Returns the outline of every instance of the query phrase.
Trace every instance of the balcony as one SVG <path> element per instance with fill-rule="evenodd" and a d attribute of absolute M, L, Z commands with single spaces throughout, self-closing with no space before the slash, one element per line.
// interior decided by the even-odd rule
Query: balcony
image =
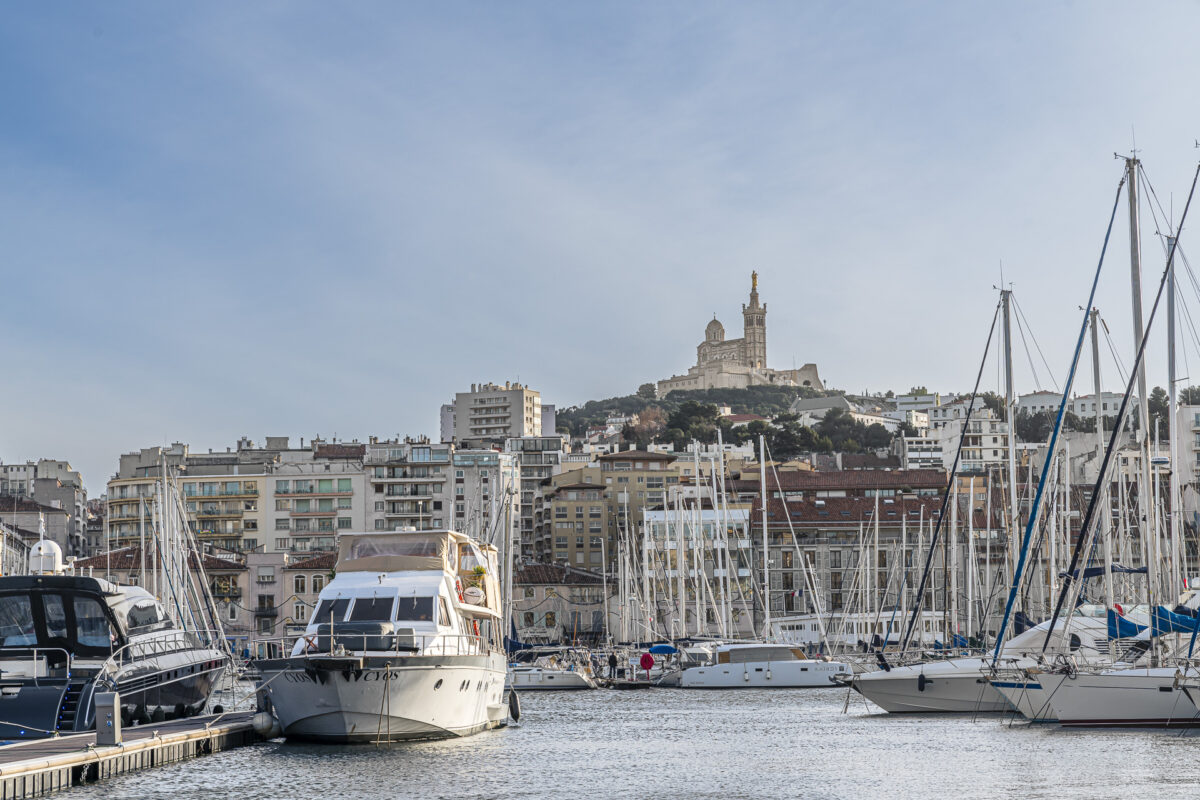
<path fill-rule="evenodd" d="M 338 513 L 338 509 L 322 510 L 316 510 L 298 511 L 293 509 L 289 511 L 289 516 L 294 517 L 334 516 Z M 349 511 L 349 509 L 343 509 L 343 511 Z"/>
<path fill-rule="evenodd" d="M 255 617 L 268 617 L 273 618 L 278 616 L 279 610 L 277 607 L 271 606 L 256 606 L 253 611 Z"/>
<path fill-rule="evenodd" d="M 222 490 L 216 491 L 203 490 L 197 491 L 185 491 L 185 497 L 189 499 L 210 497 L 233 498 L 241 497 L 250 498 L 258 497 L 258 489 L 241 489 L 243 490 L 231 491 Z"/>
<path fill-rule="evenodd" d="M 214 599 L 239 599 L 242 595 L 242 590 L 237 587 L 210 587 L 210 591 Z"/>
<path fill-rule="evenodd" d="M 240 509 L 234 510 L 223 510 L 217 509 L 203 510 L 195 511 L 196 517 L 207 518 L 217 518 L 221 517 L 232 518 L 240 518 L 244 512 Z"/>

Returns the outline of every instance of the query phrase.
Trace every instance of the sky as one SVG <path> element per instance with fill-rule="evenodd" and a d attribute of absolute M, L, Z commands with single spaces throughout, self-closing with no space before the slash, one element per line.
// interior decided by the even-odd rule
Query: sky
<path fill-rule="evenodd" d="M 180 440 L 200 449 L 233 446 L 238 438 L 437 434 L 437 408 L 474 382 L 520 380 L 560 407 L 633 392 L 639 384 L 686 371 L 714 313 L 736 338 L 752 270 L 759 272 L 771 367 L 817 363 L 826 385 L 851 391 L 970 390 L 1002 283 L 1011 284 L 1027 325 L 1015 351 L 1018 389 L 1062 388 L 1125 163 L 1113 157 L 1136 149 L 1145 166 L 1141 245 L 1147 316 L 1165 264 L 1160 234 L 1179 221 L 1200 153 L 1200 108 L 1190 81 L 1200 70 L 1200 6 L 1188 2 L 870 3 L 380 3 L 365 2 L 25 4 L 8 10 L 0 30 L 0 314 L 0 461 L 67 458 L 98 495 L 122 452 Z M 1112 336 L 1102 360 L 1107 389 L 1122 388 L 1116 359 L 1133 362 L 1128 214 L 1121 197 L 1096 300 Z M 1164 315 L 1158 317 L 1148 353 L 1152 383 L 1166 382 Z M 1200 327 L 1200 294 L 1181 276 L 1180 315 Z M 1181 360 L 1200 366 L 1200 336 L 1181 322 Z M 1000 388 L 993 350 L 982 388 Z"/>

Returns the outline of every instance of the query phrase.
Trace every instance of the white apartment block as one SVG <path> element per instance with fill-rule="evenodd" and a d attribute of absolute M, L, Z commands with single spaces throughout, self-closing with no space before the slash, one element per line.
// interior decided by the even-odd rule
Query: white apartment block
<path fill-rule="evenodd" d="M 1038 391 L 1018 396 L 1018 410 L 1032 414 L 1043 412 L 1056 415 L 1062 400 L 1062 392 Z M 1075 396 L 1070 402 L 1069 408 L 1076 416 L 1091 418 L 1095 416 L 1097 401 L 1094 393 L 1083 393 Z M 1100 398 L 1100 412 L 1102 416 L 1115 416 L 1120 406 L 1123 394 L 1112 392 L 1102 392 Z M 1131 397 L 1131 403 L 1136 405 L 1137 399 Z"/>
<path fill-rule="evenodd" d="M 935 393 L 897 395 L 893 399 L 898 412 L 912 412 L 927 413 L 932 409 L 955 401 L 955 395 Z M 904 419 L 903 415 L 898 419 Z"/>
<path fill-rule="evenodd" d="M 956 404 L 944 408 L 951 411 L 950 418 L 942 421 L 936 427 L 931 425 L 925 436 L 903 438 L 899 448 L 903 468 L 938 467 L 951 470 L 957 452 L 965 418 L 966 403 L 961 404 L 961 415 L 952 413 Z M 997 419 L 989 408 L 975 408 L 964 439 L 959 469 L 961 473 L 985 472 L 990 466 L 1006 464 L 1009 430 L 1007 422 Z"/>
<path fill-rule="evenodd" d="M 443 406 L 441 411 L 442 441 L 452 441 L 459 444 L 470 441 L 495 440 L 543 435 L 543 410 L 540 393 L 518 383 L 506 382 L 503 386 L 492 383 L 472 384 L 470 391 L 457 393 L 452 407 Z M 448 435 L 453 424 L 453 434 Z"/>

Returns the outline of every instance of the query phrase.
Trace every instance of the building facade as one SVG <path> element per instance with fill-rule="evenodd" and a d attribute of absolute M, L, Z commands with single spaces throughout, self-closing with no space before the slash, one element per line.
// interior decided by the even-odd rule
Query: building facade
<path fill-rule="evenodd" d="M 453 403 L 442 406 L 440 415 L 441 441 L 459 444 L 502 441 L 509 438 L 542 435 L 544 413 L 540 393 L 518 383 L 507 382 L 502 386 L 492 383 L 472 384 L 470 392 L 458 392 Z M 552 406 L 548 417 L 553 426 L 555 416 Z M 547 433 L 552 434 L 555 430 L 551 427 Z"/>

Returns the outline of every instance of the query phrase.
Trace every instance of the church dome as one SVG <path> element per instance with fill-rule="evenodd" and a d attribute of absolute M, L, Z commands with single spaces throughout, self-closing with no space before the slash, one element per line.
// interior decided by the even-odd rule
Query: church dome
<path fill-rule="evenodd" d="M 705 333 L 706 341 L 713 342 L 719 342 L 724 341 L 725 335 L 725 331 L 723 325 L 715 318 L 706 326 Z"/>

